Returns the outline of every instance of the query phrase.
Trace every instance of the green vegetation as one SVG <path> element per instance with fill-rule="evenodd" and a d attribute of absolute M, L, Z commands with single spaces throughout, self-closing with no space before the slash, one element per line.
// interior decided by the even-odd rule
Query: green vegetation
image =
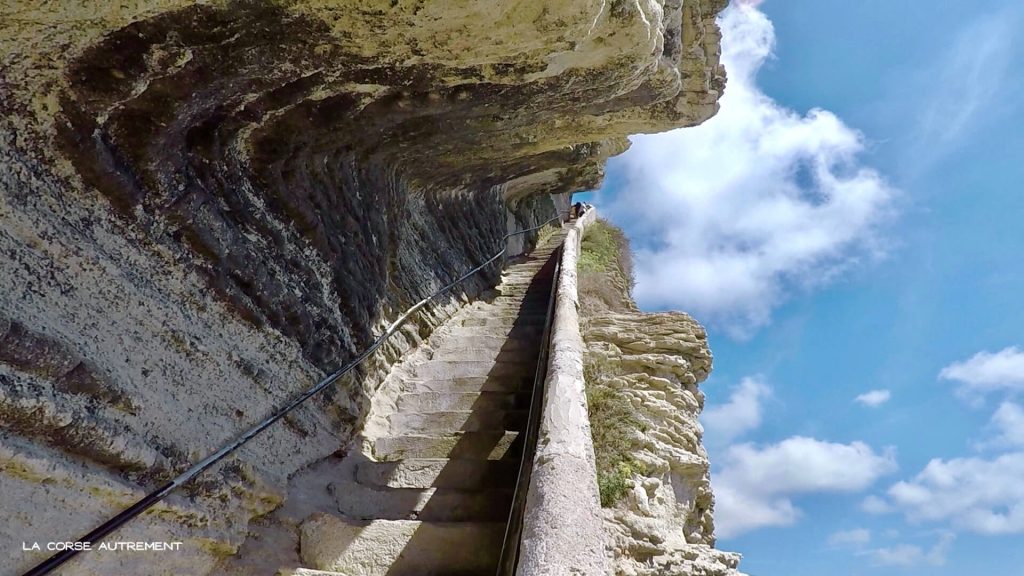
<path fill-rule="evenodd" d="M 596 460 L 601 506 L 612 507 L 625 496 L 631 487 L 631 478 L 636 474 L 644 475 L 648 473 L 643 464 L 633 457 L 646 430 L 643 422 L 637 418 L 628 398 L 610 382 L 616 377 L 615 365 L 607 360 L 586 357 L 584 368 L 587 399 Z M 622 230 L 605 220 L 599 219 L 588 228 L 582 242 L 579 261 L 581 309 L 583 316 L 610 311 L 627 311 L 632 305 L 629 293 L 633 287 L 632 254 L 628 240 Z"/>
<path fill-rule="evenodd" d="M 607 379 L 615 375 L 609 373 L 610 366 L 605 362 L 588 360 L 584 367 L 587 399 L 596 460 L 601 507 L 610 507 L 622 499 L 630 488 L 629 481 L 633 474 L 647 474 L 644 466 L 630 455 L 636 451 L 638 434 L 646 431 L 644 425 L 634 414 L 634 410 L 622 392 L 607 384 Z"/>
<path fill-rule="evenodd" d="M 632 290 L 634 282 L 633 273 L 632 252 L 628 240 L 623 231 L 606 220 L 600 218 L 587 229 L 586 234 L 582 242 L 580 256 L 578 265 L 580 272 L 619 272 L 627 282 L 629 289 Z"/>
<path fill-rule="evenodd" d="M 631 297 L 633 286 L 632 254 L 628 240 L 622 231 L 608 221 L 600 219 L 588 227 L 582 242 L 578 266 L 579 274 L 579 291 L 581 315 L 584 317 L 609 311 L 614 312 L 625 312 L 637 309 Z"/>

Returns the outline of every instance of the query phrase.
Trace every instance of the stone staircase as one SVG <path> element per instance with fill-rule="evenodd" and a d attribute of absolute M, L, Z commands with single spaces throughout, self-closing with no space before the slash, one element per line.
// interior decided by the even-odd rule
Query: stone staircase
<path fill-rule="evenodd" d="M 429 342 L 395 368 L 373 402 L 364 432 L 345 455 L 312 474 L 309 481 L 322 483 L 327 476 L 337 512 L 312 514 L 301 524 L 299 554 L 303 566 L 279 570 L 279 576 L 494 576 L 498 563 L 516 483 L 535 372 L 554 271 L 554 253 L 565 235 L 559 230 L 531 254 L 508 267 L 499 286 L 487 298 L 464 308 L 432 336 Z M 302 486 L 293 486 L 293 493 L 304 493 Z"/>

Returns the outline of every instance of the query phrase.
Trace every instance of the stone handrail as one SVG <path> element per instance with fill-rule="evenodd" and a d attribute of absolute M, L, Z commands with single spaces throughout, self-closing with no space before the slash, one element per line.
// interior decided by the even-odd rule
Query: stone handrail
<path fill-rule="evenodd" d="M 583 345 L 578 318 L 577 265 L 584 230 L 597 218 L 596 210 L 590 207 L 571 227 L 564 241 L 551 336 L 545 398 L 526 507 L 520 557 L 517 576 L 605 575 L 608 569 L 594 455 L 583 377 Z"/>

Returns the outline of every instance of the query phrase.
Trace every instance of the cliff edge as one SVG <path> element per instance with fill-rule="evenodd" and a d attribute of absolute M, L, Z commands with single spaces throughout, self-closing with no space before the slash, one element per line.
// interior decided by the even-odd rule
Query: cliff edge
<path fill-rule="evenodd" d="M 698 420 L 705 398 L 698 386 L 710 374 L 712 358 L 703 326 L 682 312 L 640 313 L 630 295 L 631 280 L 630 247 L 622 231 L 606 221 L 597 221 L 584 240 L 580 263 L 581 322 L 585 344 L 584 370 L 607 542 L 614 574 L 624 576 L 742 576 L 736 570 L 741 556 L 715 549 L 713 510 L 714 498 L 710 484 L 709 461 L 701 440 L 703 432 Z"/>

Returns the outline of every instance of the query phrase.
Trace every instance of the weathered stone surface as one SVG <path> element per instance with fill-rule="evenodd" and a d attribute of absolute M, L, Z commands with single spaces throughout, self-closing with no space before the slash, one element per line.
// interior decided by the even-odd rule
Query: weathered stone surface
<path fill-rule="evenodd" d="M 144 497 L 144 492 L 133 483 L 103 472 L 83 473 L 81 462 L 63 452 L 32 445 L 24 438 L 0 432 L 0 492 L 10 513 L 0 525 L 0 538 L 17 544 L 38 542 L 42 546 L 61 537 L 54 535 L 54 527 L 76 536 L 86 532 L 101 520 Z M 238 523 L 247 518 L 265 514 L 280 504 L 280 495 L 269 487 L 255 482 L 250 472 L 233 463 L 230 472 L 217 486 L 209 486 L 210 496 L 225 502 L 214 514 L 208 507 L 190 500 L 186 494 L 174 495 L 119 531 L 117 540 L 132 541 L 182 542 L 181 551 L 130 553 L 96 550 L 76 561 L 74 570 L 81 574 L 136 573 L 167 575 L 194 574 L 196 570 L 209 571 L 215 558 L 232 553 L 239 542 L 237 534 L 246 527 Z M 4 573 L 21 574 L 6 563 Z M 138 566 L 145 566 L 145 572 L 135 571 Z M 121 567 L 125 572 L 116 571 L 111 567 Z"/>
<path fill-rule="evenodd" d="M 487 574 L 493 570 L 504 534 L 504 524 L 500 522 L 486 523 L 438 523 L 404 520 L 347 521 L 334 516 L 316 515 L 302 526 L 302 559 L 309 565 L 324 570 L 336 570 L 350 576 L 376 576 L 382 574 L 401 576 L 414 576 L 420 574 L 440 574 L 444 571 L 466 574 Z"/>
<path fill-rule="evenodd" d="M 516 574 L 520 576 L 554 575 L 559 576 L 603 574 L 607 572 L 594 456 L 583 378 L 583 346 L 578 319 L 577 264 L 582 236 L 586 227 L 596 219 L 596 210 L 592 209 L 574 223 L 564 241 L 551 333 L 544 401 L 524 517 L 520 559 Z"/>
<path fill-rule="evenodd" d="M 134 0 L 113 3 L 11 2 L 0 8 L 0 404 L 0 424 L 33 470 L 58 457 L 76 462 L 65 482 L 79 494 L 111 475 L 137 490 L 151 488 L 220 445 L 331 369 L 350 359 L 402 310 L 499 249 L 503 232 L 544 221 L 566 202 L 556 195 L 597 185 L 605 158 L 626 149 L 626 135 L 697 124 L 714 113 L 724 80 L 714 19 L 725 0 L 618 0 L 487 1 L 302 0 L 291 2 Z M 465 302 L 496 281 L 491 269 L 434 304 L 368 361 L 364 370 L 287 418 L 189 491 L 197 511 L 224 520 L 205 545 L 190 547 L 177 557 L 200 575 L 245 540 L 247 523 L 265 508 L 238 503 L 281 499 L 288 475 L 338 449 L 355 431 L 388 367 Z M 0 508 L 12 521 L 0 544 L 0 574 L 19 573 L 42 556 L 21 553 L 15 534 L 31 532 L 62 540 L 81 533 L 118 507 L 109 501 L 50 498 L 45 490 L 0 491 Z M 106 559 L 123 572 L 153 572 L 145 557 Z M 158 539 L 178 524 L 157 517 L 135 536 Z M 67 568 L 71 575 L 105 572 L 103 562 Z M 532 236 L 512 244 L 514 253 L 531 244 Z M 24 482 L 4 468 L 0 481 Z"/>
<path fill-rule="evenodd" d="M 632 488 L 621 502 L 603 510 L 605 531 L 614 574 L 624 576 L 736 576 L 740 555 L 714 550 L 713 500 L 707 455 L 701 441 L 703 430 L 697 420 L 705 399 L 698 386 L 710 373 L 712 360 L 703 327 L 685 313 L 674 312 L 651 314 L 636 312 L 613 312 L 595 307 L 582 317 L 587 359 L 601 368 L 591 372 L 600 376 L 600 385 L 612 387 L 627 401 L 640 424 L 635 433 L 633 458 L 642 472 L 631 473 Z"/>

